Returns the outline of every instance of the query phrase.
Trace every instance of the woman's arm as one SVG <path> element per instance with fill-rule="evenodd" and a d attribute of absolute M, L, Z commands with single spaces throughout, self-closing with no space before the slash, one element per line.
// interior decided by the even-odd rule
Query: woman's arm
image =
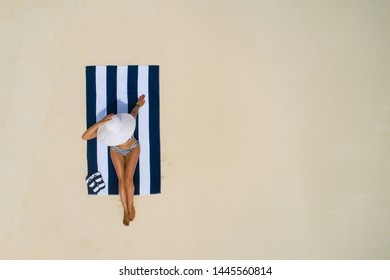
<path fill-rule="evenodd" d="M 89 140 L 94 138 L 97 137 L 97 131 L 98 129 L 103 123 L 112 119 L 112 116 L 115 114 L 109 114 L 101 120 L 90 127 L 86 130 L 82 136 L 82 139 L 85 140 Z"/>
<path fill-rule="evenodd" d="M 135 118 L 136 118 L 139 110 L 139 108 L 143 106 L 145 102 L 145 95 L 141 95 L 138 100 L 135 107 L 133 109 L 130 114 Z"/>

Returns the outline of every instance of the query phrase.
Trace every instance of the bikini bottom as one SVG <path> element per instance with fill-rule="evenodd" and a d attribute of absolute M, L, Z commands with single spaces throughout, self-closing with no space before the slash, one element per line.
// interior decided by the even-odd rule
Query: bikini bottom
<path fill-rule="evenodd" d="M 115 146 L 111 146 L 110 148 L 115 151 L 119 153 L 124 156 L 128 155 L 131 151 L 135 149 L 138 144 L 139 144 L 137 140 L 136 141 L 133 145 L 126 149 L 121 149 Z"/>

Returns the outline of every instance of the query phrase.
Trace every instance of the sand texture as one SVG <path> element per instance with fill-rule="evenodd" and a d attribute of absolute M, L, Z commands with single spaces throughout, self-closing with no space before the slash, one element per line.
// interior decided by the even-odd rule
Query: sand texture
<path fill-rule="evenodd" d="M 390 11 L 390 1 L 219 0 L 65 1 L 2 1 L 0 12 L 0 88 L 0 179 L 0 259 L 390 259 L 390 254 Z M 80 138 L 86 126 L 85 65 L 160 65 L 162 194 L 135 198 L 137 218 L 128 228 L 122 225 L 122 207 L 118 196 L 88 196 L 84 180 L 86 175 L 86 142 Z"/>

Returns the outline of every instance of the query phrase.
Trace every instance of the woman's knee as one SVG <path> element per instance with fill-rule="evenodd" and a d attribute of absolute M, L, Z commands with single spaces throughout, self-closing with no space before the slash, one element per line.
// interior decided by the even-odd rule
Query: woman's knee
<path fill-rule="evenodd" d="M 134 187 L 133 176 L 125 176 L 124 182 L 127 188 L 131 188 Z"/>
<path fill-rule="evenodd" d="M 119 186 L 124 186 L 126 182 L 124 177 L 118 177 L 118 182 Z"/>

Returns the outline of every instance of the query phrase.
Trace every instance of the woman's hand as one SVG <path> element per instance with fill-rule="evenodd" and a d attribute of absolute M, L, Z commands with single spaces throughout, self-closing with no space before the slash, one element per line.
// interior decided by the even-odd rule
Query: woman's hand
<path fill-rule="evenodd" d="M 96 123 L 87 129 L 82 136 L 82 139 L 87 140 L 89 140 L 97 137 L 97 131 L 100 126 L 104 123 L 112 119 L 112 118 L 114 114 L 109 114 L 101 120 Z"/>
<path fill-rule="evenodd" d="M 102 124 L 104 123 L 111 120 L 114 114 L 112 113 L 108 115 L 103 118 L 103 119 L 98 122 Z"/>
<path fill-rule="evenodd" d="M 137 104 L 140 108 L 141 107 L 145 104 L 145 94 L 141 95 L 138 99 Z"/>

